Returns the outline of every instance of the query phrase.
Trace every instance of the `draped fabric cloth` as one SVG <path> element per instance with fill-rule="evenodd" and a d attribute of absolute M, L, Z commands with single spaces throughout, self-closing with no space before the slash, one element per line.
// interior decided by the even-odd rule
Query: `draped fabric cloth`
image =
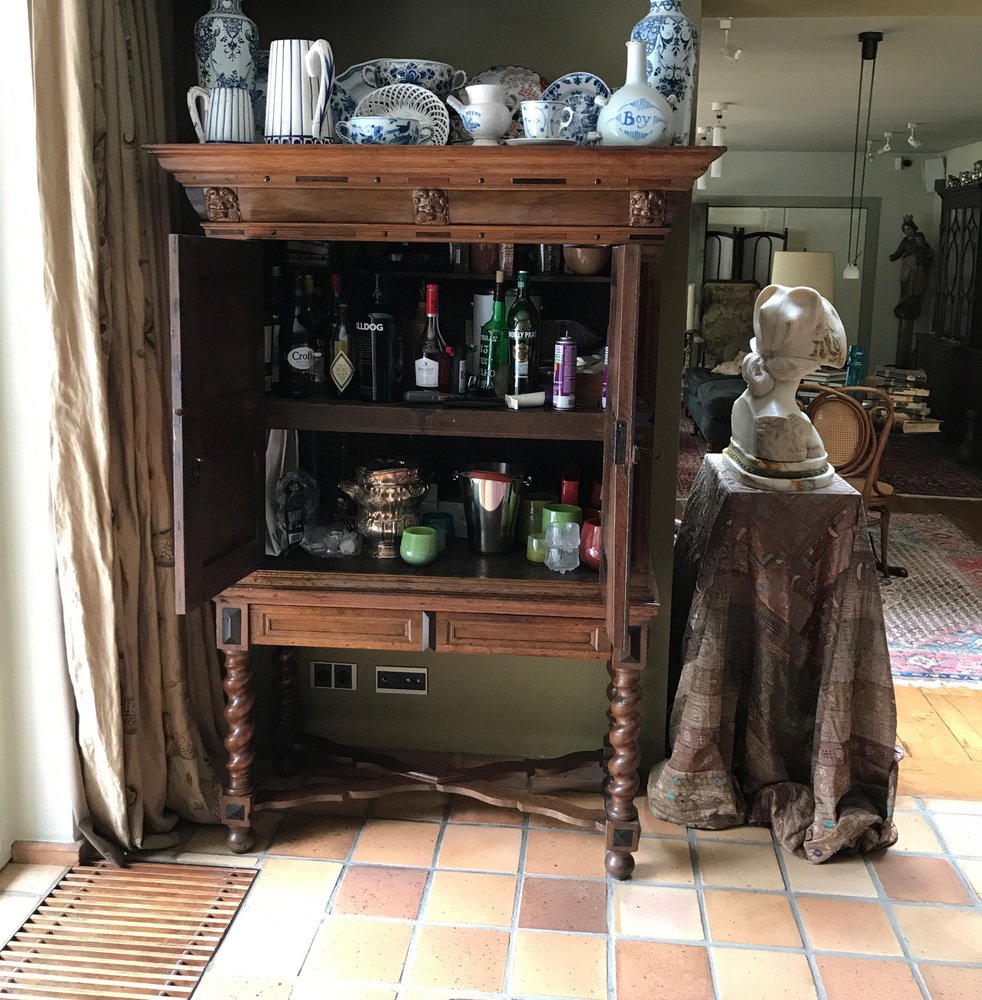
<path fill-rule="evenodd" d="M 672 634 L 682 668 L 670 723 L 671 756 L 649 776 L 648 803 L 655 816 L 705 830 L 744 824 L 771 825 L 784 848 L 817 864 L 845 849 L 871 850 L 890 846 L 898 837 L 892 819 L 897 777 L 895 701 L 876 568 L 865 533 L 861 496 L 838 476 L 827 488 L 804 493 L 763 491 L 743 483 L 719 455 L 707 455 L 690 495 L 676 542 Z"/>
<path fill-rule="evenodd" d="M 168 387 L 167 197 L 163 178 L 141 145 L 165 139 L 160 43 L 154 0 L 31 0 L 32 36 L 46 294 L 54 340 L 55 365 L 51 400 L 52 490 L 68 661 L 76 701 L 79 749 L 85 797 L 96 832 L 127 849 L 160 846 L 180 816 L 199 821 L 217 821 L 223 726 L 220 677 L 207 608 L 180 621 L 174 613 L 174 556 Z"/>

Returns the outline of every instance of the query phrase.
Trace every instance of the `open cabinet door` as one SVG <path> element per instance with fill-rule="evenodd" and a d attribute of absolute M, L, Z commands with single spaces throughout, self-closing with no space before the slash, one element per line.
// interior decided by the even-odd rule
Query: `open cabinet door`
<path fill-rule="evenodd" d="M 614 661 L 632 660 L 636 657 L 629 628 L 632 551 L 631 529 L 634 470 L 633 438 L 636 406 L 636 375 L 641 269 L 641 246 L 621 245 L 614 248 L 608 338 L 608 392 L 606 414 L 602 516 L 603 557 L 601 567 L 607 629 Z"/>
<path fill-rule="evenodd" d="M 264 547 L 264 393 L 262 248 L 259 244 L 174 235 L 170 236 L 172 388 L 174 461 L 176 611 L 181 614 L 191 611 L 258 567 Z"/>

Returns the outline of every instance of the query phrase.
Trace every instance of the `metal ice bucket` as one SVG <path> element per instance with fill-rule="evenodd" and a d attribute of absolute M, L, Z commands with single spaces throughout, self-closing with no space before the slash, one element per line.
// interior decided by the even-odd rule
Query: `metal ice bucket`
<path fill-rule="evenodd" d="M 471 467 L 454 475 L 461 485 L 470 548 L 478 554 L 496 554 L 509 551 L 513 545 L 519 509 L 521 487 L 529 484 L 521 467 L 507 463 L 485 463 L 484 465 Z"/>

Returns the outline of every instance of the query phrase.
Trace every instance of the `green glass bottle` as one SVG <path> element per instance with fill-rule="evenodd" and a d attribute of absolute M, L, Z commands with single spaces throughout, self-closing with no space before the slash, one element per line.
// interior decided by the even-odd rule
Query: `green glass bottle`
<path fill-rule="evenodd" d="M 507 315 L 509 353 L 509 393 L 515 395 L 530 392 L 536 387 L 537 381 L 539 314 L 528 293 L 528 271 L 519 271 L 517 279 L 518 296 Z"/>
<path fill-rule="evenodd" d="M 503 399 L 508 392 L 508 355 L 508 329 L 505 304 L 504 272 L 499 269 L 496 273 L 492 317 L 481 327 L 480 351 L 479 392 L 484 395 L 493 395 Z"/>

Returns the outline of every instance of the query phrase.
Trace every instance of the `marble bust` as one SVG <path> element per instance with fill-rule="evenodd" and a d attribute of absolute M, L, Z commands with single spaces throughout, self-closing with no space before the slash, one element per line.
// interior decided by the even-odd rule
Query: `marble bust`
<path fill-rule="evenodd" d="M 748 387 L 734 403 L 731 416 L 731 442 L 723 453 L 741 477 L 766 490 L 811 490 L 826 486 L 835 475 L 820 437 L 806 415 L 800 411 L 795 398 L 801 379 L 824 365 L 841 368 L 846 362 L 847 346 L 844 328 L 834 307 L 812 288 L 769 285 L 761 291 L 754 305 L 752 350 L 743 358 L 742 371 Z"/>

